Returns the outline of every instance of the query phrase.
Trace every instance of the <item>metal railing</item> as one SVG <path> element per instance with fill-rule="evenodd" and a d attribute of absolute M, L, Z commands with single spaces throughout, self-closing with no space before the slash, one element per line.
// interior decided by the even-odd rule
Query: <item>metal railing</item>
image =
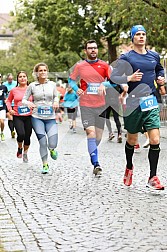
<path fill-rule="evenodd" d="M 160 114 L 161 126 L 167 126 L 167 94 L 161 96 L 162 101 L 162 105 L 160 105 Z"/>

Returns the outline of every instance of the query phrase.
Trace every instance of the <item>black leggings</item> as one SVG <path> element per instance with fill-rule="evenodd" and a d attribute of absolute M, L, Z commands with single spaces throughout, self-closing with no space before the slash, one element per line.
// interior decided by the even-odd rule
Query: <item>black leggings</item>
<path fill-rule="evenodd" d="M 111 111 L 112 111 L 114 119 L 118 132 L 118 134 L 121 134 L 122 130 L 121 129 L 121 124 L 119 119 L 119 115 L 110 105 L 106 110 L 106 124 L 109 131 L 111 130 L 112 132 L 111 127 L 111 123 L 109 117 L 110 119 L 110 115 Z"/>
<path fill-rule="evenodd" d="M 31 116 L 13 116 L 14 126 L 16 130 L 17 134 L 17 141 L 20 143 L 24 141 L 24 145 L 30 145 L 30 138 L 32 133 L 32 129 Z"/>

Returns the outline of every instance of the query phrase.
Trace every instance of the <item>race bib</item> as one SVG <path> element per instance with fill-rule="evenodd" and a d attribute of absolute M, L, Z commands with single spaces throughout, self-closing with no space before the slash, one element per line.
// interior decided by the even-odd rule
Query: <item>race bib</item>
<path fill-rule="evenodd" d="M 39 106 L 38 109 L 38 114 L 41 116 L 45 117 L 49 116 L 53 114 L 53 108 L 50 106 Z"/>
<path fill-rule="evenodd" d="M 87 92 L 87 94 L 91 94 L 96 95 L 98 94 L 98 88 L 100 87 L 100 83 L 88 83 Z"/>
<path fill-rule="evenodd" d="M 18 106 L 18 114 L 21 115 L 25 115 L 30 113 L 30 109 L 28 107 L 24 106 Z"/>
<path fill-rule="evenodd" d="M 3 107 L 3 102 L 4 101 L 0 100 L 0 107 Z"/>
<path fill-rule="evenodd" d="M 155 108 L 158 108 L 158 105 L 156 97 L 154 95 L 150 95 L 150 96 L 140 98 L 140 105 L 141 111 L 146 111 L 151 110 Z"/>

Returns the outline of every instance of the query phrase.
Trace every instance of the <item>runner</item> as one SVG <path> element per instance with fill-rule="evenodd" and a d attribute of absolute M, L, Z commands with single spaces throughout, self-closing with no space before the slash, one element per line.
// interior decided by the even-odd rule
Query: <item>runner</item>
<path fill-rule="evenodd" d="M 17 86 L 11 90 L 6 102 L 7 107 L 9 112 L 13 117 L 13 119 L 15 127 L 17 134 L 17 142 L 18 146 L 17 155 L 18 159 L 23 157 L 23 162 L 27 163 L 28 161 L 27 153 L 30 145 L 30 138 L 32 133 L 32 129 L 31 116 L 32 112 L 29 108 L 22 105 L 22 99 L 25 93 L 26 89 L 28 85 L 28 79 L 27 75 L 25 71 L 20 71 L 17 75 Z M 14 101 L 14 106 L 12 106 L 12 101 Z M 23 151 L 23 156 L 22 154 Z"/>
<path fill-rule="evenodd" d="M 72 133 L 76 133 L 76 120 L 78 109 L 78 104 L 79 104 L 78 100 L 78 96 L 74 90 L 69 86 L 68 85 L 64 98 L 64 102 L 63 104 L 64 108 L 67 108 L 68 119 L 69 123 L 69 128 L 74 132 Z"/>
<path fill-rule="evenodd" d="M 49 147 L 50 154 L 52 159 L 56 160 L 58 155 L 57 151 L 54 149 L 57 147 L 58 137 L 58 131 L 56 122 L 55 117 L 55 109 L 57 109 L 59 105 L 59 100 L 57 96 L 56 83 L 48 80 L 48 66 L 44 63 L 38 63 L 34 68 L 33 73 L 36 80 L 29 85 L 23 98 L 23 104 L 27 106 L 31 109 L 33 109 L 32 116 L 32 125 L 40 145 L 40 155 L 43 163 L 42 172 L 44 174 L 49 172 L 48 157 L 48 149 Z M 32 94 L 33 102 L 27 101 Z"/>
<path fill-rule="evenodd" d="M 105 109 L 105 87 L 102 83 L 107 79 L 109 79 L 110 74 L 111 70 L 110 66 L 105 62 L 97 58 L 98 54 L 98 49 L 97 44 L 95 40 L 90 40 L 86 42 L 84 51 L 86 55 L 86 59 L 84 61 L 77 63 L 74 69 L 69 78 L 69 83 L 73 90 L 77 92 L 78 95 L 80 95 L 80 101 L 81 117 L 83 126 L 86 132 L 87 138 L 88 151 L 90 156 L 91 162 L 94 168 L 93 170 L 93 174 L 98 175 L 102 174 L 102 169 L 99 163 L 98 154 L 98 146 L 101 140 L 104 128 L 105 119 L 99 116 Z M 77 85 L 76 82 L 79 77 L 80 81 L 80 89 Z"/>
<path fill-rule="evenodd" d="M 158 85 L 164 85 L 165 81 L 163 68 L 160 62 L 160 58 L 157 52 L 146 50 L 146 29 L 141 25 L 134 25 L 131 30 L 131 37 L 134 48 L 129 52 L 121 56 L 120 59 L 111 76 L 111 80 L 121 84 L 126 83 L 129 85 L 128 96 L 126 100 L 126 109 L 124 115 L 124 126 L 127 131 L 127 140 L 125 146 L 125 151 L 127 163 L 124 178 L 124 184 L 129 187 L 132 183 L 132 177 L 134 168 L 132 160 L 134 150 L 134 146 L 137 142 L 138 132 L 142 132 L 142 128 L 144 127 L 148 133 L 150 141 L 150 146 L 148 156 L 150 167 L 150 174 L 147 186 L 156 190 L 163 190 L 164 188 L 156 174 L 157 174 L 157 167 L 160 150 L 160 134 L 159 130 L 160 126 L 160 121 L 159 110 L 157 100 L 155 94 L 156 91 L 154 81 L 155 79 Z"/>
<path fill-rule="evenodd" d="M 0 73 L 0 120 L 1 136 L 0 134 L 1 138 L 1 141 L 5 141 L 4 130 L 5 125 L 6 111 L 6 105 L 5 100 L 7 96 L 8 91 L 6 86 L 4 85 L 3 84 L 1 80 L 2 79 L 2 75 Z"/>
<path fill-rule="evenodd" d="M 7 76 L 7 81 L 3 83 L 7 88 L 8 90 L 8 95 L 10 91 L 15 87 L 16 87 L 17 83 L 18 82 L 13 80 L 13 75 L 10 73 L 8 73 Z M 9 112 L 7 108 L 6 115 L 8 119 L 8 126 L 10 130 L 11 134 L 11 137 L 14 138 L 15 138 L 14 124 L 13 119 L 13 117 Z M 12 106 L 14 105 L 12 102 Z"/>

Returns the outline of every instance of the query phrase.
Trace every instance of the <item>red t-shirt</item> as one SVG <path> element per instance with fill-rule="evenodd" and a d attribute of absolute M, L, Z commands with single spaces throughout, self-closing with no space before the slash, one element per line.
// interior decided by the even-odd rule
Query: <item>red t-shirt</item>
<path fill-rule="evenodd" d="M 111 70 L 110 66 L 105 62 L 99 59 L 95 62 L 91 62 L 91 63 L 85 60 L 81 62 L 77 63 L 71 75 L 70 76 L 71 79 L 77 81 L 78 77 L 80 80 L 80 87 L 84 92 L 80 97 L 80 106 L 93 107 L 100 107 L 104 105 L 105 105 L 105 97 L 104 95 L 100 95 L 96 92 L 101 83 L 105 81 L 110 78 Z"/>
<path fill-rule="evenodd" d="M 11 110 L 12 108 L 12 102 L 14 99 L 14 104 L 13 109 L 15 112 L 15 114 L 13 115 L 20 116 L 28 116 L 32 114 L 32 110 L 29 111 L 27 107 L 23 106 L 22 105 L 22 100 L 26 90 L 26 86 L 25 88 L 20 88 L 19 86 L 14 88 L 10 91 L 10 92 L 8 97 L 6 103 L 8 110 Z M 32 96 L 30 96 L 29 101 L 32 101 Z"/>

